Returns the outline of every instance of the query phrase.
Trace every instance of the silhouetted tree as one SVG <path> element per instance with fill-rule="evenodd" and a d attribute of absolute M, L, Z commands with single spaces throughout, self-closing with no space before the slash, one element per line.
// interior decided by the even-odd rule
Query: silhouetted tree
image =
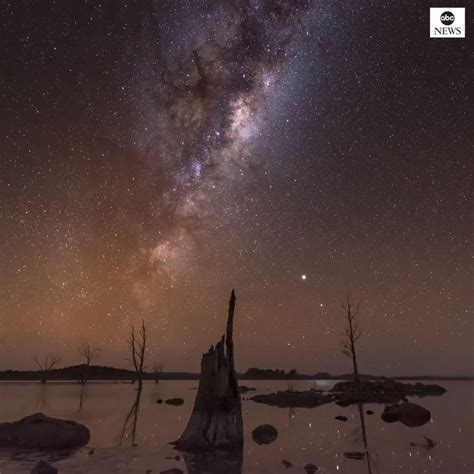
<path fill-rule="evenodd" d="M 35 362 L 40 369 L 41 373 L 41 383 L 46 383 L 49 377 L 51 370 L 61 361 L 61 357 L 56 355 L 48 354 L 41 362 L 35 354 L 34 358 Z"/>
<path fill-rule="evenodd" d="M 159 379 L 163 371 L 163 365 L 162 365 L 157 362 L 156 361 L 153 365 L 154 380 L 156 385 L 159 381 Z"/>
<path fill-rule="evenodd" d="M 354 382 L 358 382 L 359 378 L 356 350 L 356 343 L 361 336 L 361 332 L 356 321 L 356 318 L 359 312 L 360 305 L 357 303 L 354 310 L 349 294 L 346 298 L 346 302 L 340 304 L 346 312 L 346 320 L 347 326 L 345 332 L 345 338 L 341 345 L 343 354 L 352 359 L 353 367 Z"/>
<path fill-rule="evenodd" d="M 138 382 L 138 390 L 141 390 L 142 388 L 143 371 L 145 367 L 146 334 L 146 330 L 144 321 L 142 321 L 142 324 L 139 329 L 137 334 L 136 334 L 134 325 L 132 328 L 128 341 L 127 341 L 131 355 L 131 359 L 129 360 L 133 367 L 136 373 L 136 379 Z"/>
<path fill-rule="evenodd" d="M 87 383 L 87 378 L 88 369 L 90 366 L 92 361 L 100 357 L 102 349 L 98 348 L 92 348 L 89 342 L 81 345 L 78 349 L 79 354 L 85 359 L 85 366 L 83 370 L 82 378 L 81 383 Z"/>

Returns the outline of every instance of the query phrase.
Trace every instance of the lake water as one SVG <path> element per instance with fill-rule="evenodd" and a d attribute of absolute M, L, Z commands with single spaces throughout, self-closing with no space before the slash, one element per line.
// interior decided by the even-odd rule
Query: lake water
<path fill-rule="evenodd" d="M 410 473 L 470 474 L 474 472 L 474 408 L 473 403 L 474 383 L 466 381 L 440 382 L 449 391 L 441 397 L 427 397 L 413 400 L 431 411 L 432 421 L 420 427 L 409 428 L 399 423 L 385 424 L 380 417 L 384 405 L 366 404 L 363 409 L 369 461 L 349 459 L 344 456 L 344 452 L 365 451 L 359 410 L 357 406 L 342 408 L 332 403 L 311 409 L 288 409 L 272 407 L 245 400 L 257 393 L 266 393 L 287 389 L 287 381 L 246 381 L 242 383 L 258 390 L 244 394 L 243 406 L 245 438 L 242 473 L 305 473 L 303 467 L 308 463 L 314 463 L 322 473 L 383 473 L 387 474 Z M 168 459 L 180 454 L 167 444 L 178 438 L 187 422 L 193 406 L 198 381 L 162 381 L 158 384 L 145 383 L 136 420 L 132 414 L 128 416 L 136 397 L 133 385 L 121 383 L 92 383 L 82 386 L 72 383 L 0 383 L 0 421 L 12 421 L 35 412 L 42 412 L 49 416 L 75 420 L 86 425 L 91 430 L 91 439 L 88 446 L 76 452 L 55 454 L 51 459 L 61 473 L 100 473 L 117 472 L 158 473 L 162 470 L 176 468 L 189 472 L 184 459 Z M 46 458 L 45 454 L 4 451 L 0 453 L 0 474 L 28 472 L 38 458 Z M 279 435 L 276 441 L 269 445 L 261 446 L 252 441 L 251 432 L 257 425 L 269 423 L 277 428 Z M 155 403 L 159 399 L 167 399 L 173 397 L 183 397 L 184 405 L 178 407 Z M 312 381 L 294 381 L 293 390 L 304 390 L 315 386 Z M 329 389 L 334 382 L 317 381 L 317 389 Z M 424 435 L 437 443 L 432 449 L 427 449 Z M 197 468 L 189 463 L 190 472 L 205 472 L 203 468 Z M 339 415 L 348 416 L 347 423 L 333 419 Z M 226 468 L 219 470 L 214 463 L 215 472 L 235 472 Z M 281 460 L 289 460 L 293 466 L 287 469 Z M 373 416 L 365 414 L 367 410 L 374 410 Z"/>

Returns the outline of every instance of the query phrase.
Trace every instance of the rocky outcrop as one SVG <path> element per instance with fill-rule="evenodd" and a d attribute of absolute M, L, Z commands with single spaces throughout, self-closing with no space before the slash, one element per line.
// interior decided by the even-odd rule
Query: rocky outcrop
<path fill-rule="evenodd" d="M 282 391 L 274 393 L 256 395 L 249 399 L 255 402 L 278 407 L 285 408 L 292 407 L 313 408 L 333 401 L 333 397 L 311 390 L 307 391 Z"/>
<path fill-rule="evenodd" d="M 90 438 L 90 433 L 87 427 L 73 421 L 64 420 L 48 417 L 41 413 L 37 413 L 24 418 L 16 422 L 0 424 L 0 447 L 19 447 L 28 449 L 51 450 L 77 448 L 86 445 Z"/>
<path fill-rule="evenodd" d="M 267 424 L 263 424 L 265 425 L 260 425 L 255 428 L 252 432 L 252 438 L 256 444 L 263 445 L 270 444 L 276 440 L 278 436 L 278 431 L 274 426 Z"/>
<path fill-rule="evenodd" d="M 400 404 L 396 404 L 386 407 L 381 416 L 382 420 L 388 423 L 392 423 L 398 421 L 409 427 L 416 427 L 421 426 L 431 420 L 431 412 L 417 404 L 404 402 Z"/>
<path fill-rule="evenodd" d="M 336 383 L 331 391 L 335 396 L 337 405 L 345 406 L 360 403 L 379 403 L 392 404 L 401 401 L 407 401 L 407 396 L 416 396 L 421 397 L 429 395 L 434 396 L 439 396 L 446 392 L 444 388 L 438 385 L 417 383 L 413 384 L 407 383 L 402 383 L 392 379 L 385 379 L 378 381 L 361 381 L 355 382 L 351 381 L 347 381 Z"/>
<path fill-rule="evenodd" d="M 202 356 L 200 381 L 191 417 L 183 433 L 175 444 L 177 448 L 183 451 L 197 452 L 205 450 L 226 449 L 240 449 L 243 444 L 243 425 L 241 403 L 241 399 L 234 366 L 233 323 L 236 297 L 234 291 L 232 291 L 229 304 L 226 334 L 218 343 Z"/>

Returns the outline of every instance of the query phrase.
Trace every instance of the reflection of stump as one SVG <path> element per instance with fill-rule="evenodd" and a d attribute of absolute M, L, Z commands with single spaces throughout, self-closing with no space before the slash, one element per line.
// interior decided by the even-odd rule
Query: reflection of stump
<path fill-rule="evenodd" d="M 181 452 L 188 474 L 242 474 L 243 456 L 243 448 L 242 444 L 239 448 L 230 450 L 220 450 L 200 452 L 201 453 L 194 452 L 192 453 L 184 451 Z"/>
<path fill-rule="evenodd" d="M 215 347 L 211 346 L 210 350 L 202 356 L 200 381 L 191 417 L 182 435 L 176 443 L 178 449 L 188 451 L 199 451 L 209 449 L 237 449 L 243 446 L 243 427 L 240 395 L 234 367 L 233 336 L 233 320 L 235 304 L 235 294 L 232 290 L 229 306 L 226 336 L 219 341 Z"/>

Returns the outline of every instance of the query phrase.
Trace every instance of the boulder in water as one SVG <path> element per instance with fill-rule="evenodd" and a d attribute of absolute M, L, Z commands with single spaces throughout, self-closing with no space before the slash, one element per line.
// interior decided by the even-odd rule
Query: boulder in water
<path fill-rule="evenodd" d="M 165 402 L 166 404 L 174 406 L 179 406 L 183 405 L 184 401 L 182 398 L 170 398 L 172 399 L 167 399 Z"/>
<path fill-rule="evenodd" d="M 331 396 L 324 395 L 312 390 L 307 391 L 280 391 L 275 393 L 254 395 L 250 400 L 255 402 L 282 408 L 296 407 L 307 408 L 313 408 L 334 401 Z"/>
<path fill-rule="evenodd" d="M 278 436 L 278 431 L 274 426 L 267 424 L 263 424 L 265 425 L 260 425 L 255 428 L 252 433 L 252 437 L 255 442 L 260 445 L 266 444 L 270 444 L 276 440 Z"/>
<path fill-rule="evenodd" d="M 76 422 L 48 417 L 41 413 L 37 413 L 15 422 L 0 424 L 0 447 L 19 447 L 29 449 L 49 450 L 68 449 L 81 447 L 87 444 L 90 438 L 90 433 L 87 427 Z"/>
<path fill-rule="evenodd" d="M 382 420 L 388 423 L 392 423 L 398 421 L 409 427 L 416 427 L 421 426 L 428 422 L 431 418 L 431 412 L 417 404 L 405 402 L 404 403 L 387 406 L 381 416 Z"/>
<path fill-rule="evenodd" d="M 58 472 L 57 468 L 56 468 L 45 460 L 40 460 L 32 469 L 30 474 L 57 474 Z"/>

